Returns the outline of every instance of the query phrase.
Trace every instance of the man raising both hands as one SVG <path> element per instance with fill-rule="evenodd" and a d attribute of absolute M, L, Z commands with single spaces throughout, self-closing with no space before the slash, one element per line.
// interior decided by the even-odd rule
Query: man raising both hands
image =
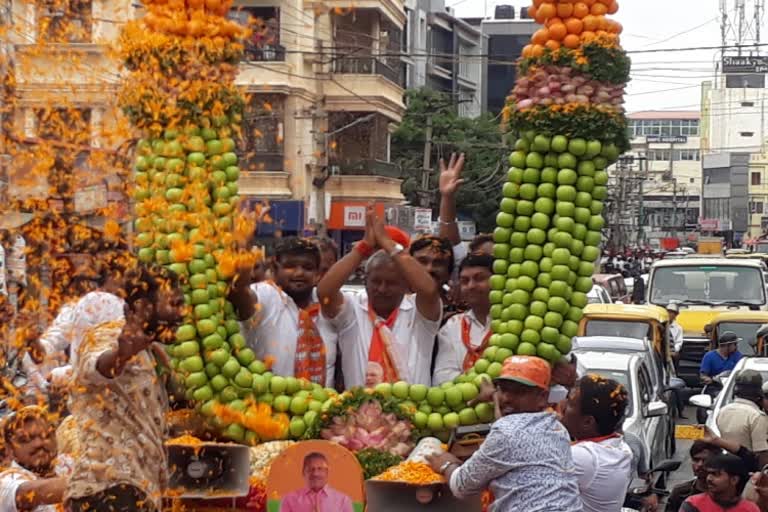
<path fill-rule="evenodd" d="M 332 320 L 339 333 L 339 345 L 342 355 L 342 366 L 347 388 L 403 380 L 413 383 L 430 385 L 430 366 L 435 337 L 440 327 L 442 307 L 438 286 L 422 265 L 409 255 L 403 246 L 393 241 L 387 233 L 382 219 L 377 219 L 372 208 L 368 208 L 366 215 L 366 229 L 364 239 L 348 254 L 334 265 L 319 283 L 317 288 L 323 315 Z M 366 267 L 366 292 L 344 294 L 339 290 L 365 259 L 370 257 Z"/>

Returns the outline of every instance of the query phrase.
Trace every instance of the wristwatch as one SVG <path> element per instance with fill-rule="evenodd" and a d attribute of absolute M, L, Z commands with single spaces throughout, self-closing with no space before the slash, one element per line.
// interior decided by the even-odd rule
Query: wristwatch
<path fill-rule="evenodd" d="M 401 253 L 405 250 L 404 246 L 398 243 L 397 242 L 389 252 L 390 257 L 394 257 Z"/>
<path fill-rule="evenodd" d="M 441 466 L 440 467 L 438 472 L 442 475 L 445 475 L 445 473 L 451 466 L 455 466 L 456 464 L 455 462 L 451 461 L 447 461 Z"/>

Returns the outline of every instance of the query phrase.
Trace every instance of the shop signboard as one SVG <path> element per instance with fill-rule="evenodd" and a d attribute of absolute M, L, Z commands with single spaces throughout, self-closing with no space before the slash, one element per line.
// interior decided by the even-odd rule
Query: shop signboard
<path fill-rule="evenodd" d="M 414 211 L 414 218 L 413 227 L 415 231 L 431 231 L 432 227 L 432 210 L 427 208 L 416 208 Z"/>
<path fill-rule="evenodd" d="M 363 206 L 344 206 L 344 226 L 348 228 L 356 228 L 365 227 L 366 208 Z"/>

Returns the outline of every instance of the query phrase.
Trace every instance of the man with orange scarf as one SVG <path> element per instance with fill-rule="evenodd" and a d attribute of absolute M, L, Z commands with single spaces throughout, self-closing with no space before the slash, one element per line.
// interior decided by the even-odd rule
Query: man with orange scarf
<path fill-rule="evenodd" d="M 320 307 L 314 296 L 314 288 L 319 277 L 321 257 L 319 249 L 311 240 L 292 237 L 277 240 L 272 270 L 275 281 L 265 281 L 252 284 L 243 278 L 236 278 L 230 297 L 243 324 L 247 344 L 259 360 L 273 360 L 272 369 L 276 375 L 304 378 L 324 386 L 333 387 L 334 381 L 336 354 L 336 338 L 334 328 L 320 314 Z"/>
<path fill-rule="evenodd" d="M 366 230 L 364 238 L 354 249 L 331 268 L 318 285 L 318 294 L 324 316 L 330 319 L 339 332 L 339 347 L 346 387 L 371 386 L 381 382 L 394 382 L 400 380 L 427 385 L 431 383 L 430 366 L 435 337 L 439 329 L 442 312 L 442 303 L 437 285 L 424 267 L 409 254 L 404 246 L 391 238 L 381 219 L 377 219 L 373 210 L 369 208 L 366 214 Z M 363 261 L 370 257 L 366 267 L 366 292 L 344 294 L 339 290 Z"/>
<path fill-rule="evenodd" d="M 472 368 L 487 347 L 491 335 L 490 318 L 490 279 L 493 274 L 493 257 L 485 254 L 471 254 L 461 262 L 459 270 L 459 282 L 462 300 L 471 308 L 467 311 L 451 317 L 441 329 L 438 335 L 438 350 L 432 384 L 437 385 L 451 381 L 456 377 Z"/>

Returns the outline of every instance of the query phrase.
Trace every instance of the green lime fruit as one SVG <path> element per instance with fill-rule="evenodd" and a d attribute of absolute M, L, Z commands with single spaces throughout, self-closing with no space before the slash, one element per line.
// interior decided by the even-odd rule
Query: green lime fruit
<path fill-rule="evenodd" d="M 193 389 L 198 388 L 208 383 L 208 376 L 204 372 L 200 371 L 201 372 L 190 373 L 185 379 L 185 386 L 189 389 Z"/>
<path fill-rule="evenodd" d="M 270 392 L 275 395 L 280 395 L 284 393 L 286 389 L 287 385 L 286 378 L 279 376 L 273 376 L 270 380 Z"/>
<path fill-rule="evenodd" d="M 474 407 L 478 420 L 482 423 L 488 423 L 493 421 L 495 417 L 494 408 L 488 403 L 479 403 Z"/>
<path fill-rule="evenodd" d="M 179 327 L 176 331 L 175 337 L 178 342 L 190 341 L 194 339 L 197 333 L 194 327 L 190 325 L 184 325 Z"/>
<path fill-rule="evenodd" d="M 572 347 L 572 343 L 570 338 L 566 336 L 561 335 L 557 344 L 556 343 L 556 347 L 561 354 L 566 354 L 570 352 Z"/>
<path fill-rule="evenodd" d="M 497 226 L 505 228 L 510 228 L 514 225 L 515 219 L 515 215 L 502 211 L 497 214 L 496 221 Z"/>
<path fill-rule="evenodd" d="M 293 415 L 304 415 L 308 411 L 309 405 L 309 400 L 304 397 L 300 397 L 296 396 L 291 400 L 290 405 L 290 410 Z"/>
<path fill-rule="evenodd" d="M 278 412 L 287 412 L 290 408 L 292 400 L 289 396 L 281 395 L 275 397 L 273 401 L 273 409 Z"/>
<path fill-rule="evenodd" d="M 524 342 L 519 345 L 517 350 L 517 354 L 520 355 L 533 356 L 537 354 L 537 349 L 535 344 Z"/>
<path fill-rule="evenodd" d="M 432 413 L 428 416 L 427 425 L 428 429 L 434 432 L 439 431 L 444 429 L 444 425 L 443 416 L 438 413 Z"/>
<path fill-rule="evenodd" d="M 558 186 L 556 193 L 557 200 L 571 203 L 575 202 L 577 195 L 577 191 L 573 186 L 567 185 Z"/>
<path fill-rule="evenodd" d="M 428 423 L 429 416 L 423 412 L 417 411 L 413 417 L 414 426 L 419 429 L 423 429 L 427 427 Z"/>
<path fill-rule="evenodd" d="M 474 408 L 469 407 L 462 409 L 459 413 L 459 417 L 461 425 L 466 426 L 473 425 L 478 422 L 478 417 L 476 413 Z"/>
<path fill-rule="evenodd" d="M 198 354 L 200 350 L 199 344 L 195 341 L 186 341 L 176 346 L 175 353 L 177 357 L 181 358 L 185 358 L 193 356 Z"/>
<path fill-rule="evenodd" d="M 204 367 L 203 359 L 199 356 L 196 355 L 194 356 L 187 357 L 180 362 L 180 368 L 185 371 L 191 373 L 203 371 Z"/>
<path fill-rule="evenodd" d="M 521 168 L 525 168 L 526 166 L 527 153 L 524 151 L 515 151 L 510 155 L 509 160 L 509 164 L 513 167 Z"/>
<path fill-rule="evenodd" d="M 550 146 L 552 150 L 561 153 L 567 151 L 568 147 L 568 140 L 565 136 L 557 135 L 552 138 Z"/>
<path fill-rule="evenodd" d="M 522 233 L 527 232 L 530 228 L 530 217 L 526 216 L 520 216 L 515 219 L 514 224 L 514 228 L 517 232 Z"/>
<path fill-rule="evenodd" d="M 516 213 L 521 216 L 530 217 L 535 211 L 534 204 L 531 200 L 523 199 L 517 202 Z"/>
<path fill-rule="evenodd" d="M 558 158 L 558 169 L 575 169 L 578 164 L 578 159 L 573 154 L 569 153 L 561 153 Z"/>
<path fill-rule="evenodd" d="M 488 376 L 492 379 L 499 377 L 501 373 L 502 367 L 501 363 L 493 361 L 489 366 L 487 372 Z M 519 352 L 519 348 L 518 346 L 518 350 Z"/>
<path fill-rule="evenodd" d="M 597 171 L 593 162 L 588 160 L 584 161 L 581 161 L 578 166 L 577 170 L 580 177 L 594 177 Z"/>
<path fill-rule="evenodd" d="M 538 152 L 532 152 L 527 154 L 524 168 L 533 168 L 540 169 L 544 167 L 544 158 L 542 154 Z M 518 167 L 523 167 L 522 165 Z"/>
<path fill-rule="evenodd" d="M 410 386 L 410 390 L 409 395 L 411 400 L 415 402 L 420 402 L 426 399 L 428 391 L 428 386 L 421 384 L 415 384 Z"/>
<path fill-rule="evenodd" d="M 556 197 L 556 186 L 551 183 L 541 183 L 538 187 L 537 192 L 540 198 L 544 198 L 553 199 Z"/>
<path fill-rule="evenodd" d="M 445 392 L 442 388 L 433 387 L 428 390 L 427 396 L 427 401 L 432 407 L 437 407 L 443 404 L 445 400 Z"/>
<path fill-rule="evenodd" d="M 451 429 L 458 427 L 460 423 L 460 419 L 458 413 L 452 412 L 443 416 L 443 422 L 444 428 Z"/>
<path fill-rule="evenodd" d="M 566 168 L 559 171 L 557 179 L 559 185 L 573 185 L 577 183 L 578 177 L 577 172 L 571 169 Z"/>
<path fill-rule="evenodd" d="M 539 343 L 540 339 L 540 333 L 535 330 L 531 329 L 525 329 L 521 336 L 521 343 L 518 347 L 519 351 L 520 346 L 524 344 L 531 344 L 535 345 Z"/>
<path fill-rule="evenodd" d="M 516 211 L 517 205 L 517 200 L 505 197 L 500 201 L 500 211 L 509 214 L 513 215 Z"/>
<path fill-rule="evenodd" d="M 521 185 L 519 191 L 519 197 L 529 202 L 533 201 L 537 197 L 538 189 L 536 184 L 526 183 Z M 531 211 L 533 208 L 533 204 L 531 204 Z"/>
<path fill-rule="evenodd" d="M 543 153 L 550 151 L 551 140 L 549 137 L 542 135 L 537 135 L 534 139 L 532 145 L 532 150 Z"/>
<path fill-rule="evenodd" d="M 490 363 L 487 359 L 483 358 L 477 360 L 474 366 L 474 369 L 478 374 L 482 374 L 487 372 L 488 367 Z"/>
<path fill-rule="evenodd" d="M 463 403 L 461 391 L 456 385 L 445 390 L 445 403 L 450 407 L 455 407 Z"/>
<path fill-rule="evenodd" d="M 523 177 L 524 169 L 516 167 L 512 167 L 508 170 L 507 177 L 507 181 L 516 184 L 520 185 L 523 181 Z"/>
<path fill-rule="evenodd" d="M 540 179 L 540 183 L 557 184 L 558 167 L 552 167 L 548 166 L 541 170 Z"/>
<path fill-rule="evenodd" d="M 572 154 L 576 156 L 584 156 L 587 151 L 587 144 L 585 140 L 580 138 L 570 139 L 568 146 L 568 151 Z"/>

